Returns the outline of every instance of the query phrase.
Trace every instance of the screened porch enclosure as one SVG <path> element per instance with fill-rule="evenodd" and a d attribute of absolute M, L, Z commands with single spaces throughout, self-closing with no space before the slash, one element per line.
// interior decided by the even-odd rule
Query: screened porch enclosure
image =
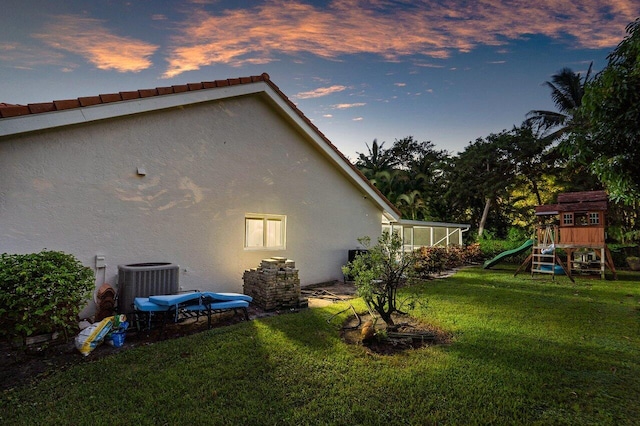
<path fill-rule="evenodd" d="M 406 221 L 394 222 L 383 223 L 382 228 L 382 232 L 392 232 L 400 235 L 403 241 L 404 251 L 412 251 L 421 247 L 448 247 L 452 245 L 463 245 L 463 233 L 469 230 L 470 225 L 464 224 L 433 222 Z"/>

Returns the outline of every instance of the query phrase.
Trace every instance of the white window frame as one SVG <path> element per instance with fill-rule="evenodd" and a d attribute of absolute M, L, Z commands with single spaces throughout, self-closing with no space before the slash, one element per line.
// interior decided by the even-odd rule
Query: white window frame
<path fill-rule="evenodd" d="M 268 214 L 261 214 L 249 213 L 245 215 L 244 248 L 246 250 L 286 250 L 286 215 Z M 249 245 L 249 220 L 262 220 L 263 224 L 262 229 L 262 245 Z M 281 243 L 280 245 L 269 245 L 268 243 L 271 237 L 275 236 L 269 234 L 269 221 L 275 221 L 280 222 L 280 234 L 278 238 Z"/>

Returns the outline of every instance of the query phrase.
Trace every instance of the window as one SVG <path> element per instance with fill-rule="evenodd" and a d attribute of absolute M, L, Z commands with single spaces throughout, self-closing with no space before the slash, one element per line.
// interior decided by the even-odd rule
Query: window
<path fill-rule="evenodd" d="M 281 215 L 253 214 L 249 214 L 245 216 L 245 249 L 260 249 L 283 250 L 286 248 L 286 216 Z"/>
<path fill-rule="evenodd" d="M 589 215 L 589 224 L 594 225 L 598 225 L 600 222 L 600 216 L 598 212 L 590 212 Z"/>
<path fill-rule="evenodd" d="M 585 213 L 576 213 L 574 219 L 575 225 L 578 226 L 585 226 L 589 224 L 589 220 L 587 214 Z"/>
<path fill-rule="evenodd" d="M 574 218 L 573 213 L 563 213 L 563 225 L 573 225 L 574 221 Z"/>

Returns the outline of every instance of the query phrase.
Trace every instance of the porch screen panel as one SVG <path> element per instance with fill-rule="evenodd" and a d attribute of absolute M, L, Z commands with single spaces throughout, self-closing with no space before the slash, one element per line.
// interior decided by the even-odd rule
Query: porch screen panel
<path fill-rule="evenodd" d="M 439 227 L 434 227 L 434 245 L 436 246 L 445 247 L 446 245 L 447 228 Z"/>
<path fill-rule="evenodd" d="M 417 247 L 423 247 L 421 246 L 429 247 L 431 244 L 430 237 L 431 235 L 430 228 L 426 227 L 414 227 L 413 231 L 414 237 L 414 245 Z"/>
<path fill-rule="evenodd" d="M 450 244 L 459 245 L 461 244 L 461 233 L 460 228 L 448 228 L 449 236 L 449 242 Z"/>

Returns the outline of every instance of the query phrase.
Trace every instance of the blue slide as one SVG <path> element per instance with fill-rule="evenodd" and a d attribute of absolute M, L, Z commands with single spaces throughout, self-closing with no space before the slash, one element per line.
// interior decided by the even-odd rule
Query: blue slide
<path fill-rule="evenodd" d="M 523 243 L 520 247 L 510 250 L 501 253 L 492 259 L 486 261 L 483 266 L 484 269 L 488 269 L 498 263 L 503 259 L 510 256 L 518 254 L 527 250 L 533 246 L 534 241 L 531 238 Z"/>

